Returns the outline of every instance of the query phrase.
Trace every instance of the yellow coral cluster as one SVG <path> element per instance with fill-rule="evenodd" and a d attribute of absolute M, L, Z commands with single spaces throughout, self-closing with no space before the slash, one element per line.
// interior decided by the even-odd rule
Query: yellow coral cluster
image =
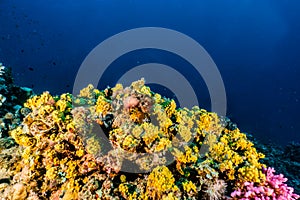
<path fill-rule="evenodd" d="M 50 94 L 49 92 L 45 92 L 38 96 L 35 96 L 27 100 L 27 102 L 23 105 L 26 107 L 32 110 L 36 109 L 40 109 L 42 106 L 46 105 L 50 105 L 54 103 L 55 103 L 53 98 Z"/>
<path fill-rule="evenodd" d="M 131 188 L 129 187 L 133 187 L 132 185 L 128 184 L 121 183 L 118 188 L 120 193 L 121 193 L 122 197 L 127 198 L 125 199 L 132 200 L 137 199 L 137 192 L 135 191 L 131 192 L 130 190 Z"/>
<path fill-rule="evenodd" d="M 98 140 L 97 141 L 96 136 L 92 136 L 86 140 L 86 149 L 87 153 L 94 155 L 100 154 L 101 151 L 101 147 Z M 83 150 L 79 151 L 81 152 L 77 152 L 81 155 L 83 153 L 80 153 L 84 151 Z"/>
<path fill-rule="evenodd" d="M 265 180 L 265 176 L 262 174 L 261 168 L 266 166 L 259 162 L 259 159 L 264 158 L 263 154 L 257 152 L 253 145 L 254 144 L 247 139 L 245 134 L 241 133 L 239 129 L 232 130 L 225 129 L 222 136 L 220 137 L 220 141 L 212 146 L 210 152 L 210 157 L 214 159 L 219 165 L 220 172 L 225 173 L 229 180 L 237 180 L 242 183 L 247 181 L 252 182 L 260 182 Z"/>
<path fill-rule="evenodd" d="M 220 119 L 216 113 L 208 112 L 204 111 L 206 110 L 201 110 L 201 112 L 200 119 L 197 120 L 198 130 L 199 134 L 205 137 L 206 135 L 211 134 L 218 136 L 221 134 L 223 129 L 224 129 L 224 125 L 220 120 Z"/>
<path fill-rule="evenodd" d="M 186 181 L 188 182 L 183 182 L 182 185 L 183 185 L 183 189 L 188 193 L 192 191 L 195 192 L 197 192 L 197 188 L 193 182 L 191 181 Z"/>
<path fill-rule="evenodd" d="M 95 109 L 97 113 L 98 113 L 102 116 L 105 116 L 111 109 L 111 104 L 109 102 L 104 96 L 100 95 L 97 100 L 96 105 L 96 109 Z"/>
<path fill-rule="evenodd" d="M 198 159 L 199 153 L 198 155 L 198 150 L 196 149 L 199 149 L 195 146 L 193 150 L 191 147 L 185 146 L 184 149 L 184 151 L 181 151 L 176 148 L 174 150 L 174 154 L 177 160 L 177 162 L 184 163 L 184 164 L 187 163 L 195 163 Z"/>
<path fill-rule="evenodd" d="M 78 167 L 82 156 L 86 153 L 83 146 L 82 140 L 76 136 L 75 129 L 71 114 L 72 108 L 72 96 L 69 94 L 64 94 L 58 97 L 51 96 L 47 91 L 38 96 L 34 96 L 25 103 L 25 107 L 33 111 L 25 117 L 22 125 L 10 133 L 18 144 L 27 147 L 23 153 L 23 165 L 28 166 L 31 172 L 31 176 L 27 178 L 31 184 L 36 185 L 40 180 L 42 184 L 40 190 L 34 191 L 41 194 L 41 195 L 56 190 L 57 186 L 53 187 L 53 183 L 55 185 L 59 184 L 61 188 L 61 191 L 66 190 L 71 191 L 70 195 L 76 198 L 76 194 L 79 190 L 80 174 L 78 171 Z"/>
<path fill-rule="evenodd" d="M 147 181 L 147 186 L 145 195 L 145 199 L 167 199 L 171 197 L 175 197 L 175 193 L 180 189 L 175 185 L 175 178 L 174 178 L 172 173 L 167 167 L 163 166 L 161 167 L 156 167 L 150 174 Z M 171 194 L 170 196 L 167 194 Z"/>

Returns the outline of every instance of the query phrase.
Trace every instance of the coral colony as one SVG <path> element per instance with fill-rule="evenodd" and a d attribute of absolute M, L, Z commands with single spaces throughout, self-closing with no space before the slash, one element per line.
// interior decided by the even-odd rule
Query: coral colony
<path fill-rule="evenodd" d="M 0 186 L 0 199 L 24 200 L 43 199 L 63 200 L 78 199 L 162 199 L 166 200 L 181 199 L 206 199 L 210 200 L 227 199 L 242 199 L 287 200 L 300 199 L 296 193 L 284 183 L 288 180 L 281 174 L 275 174 L 275 170 L 260 162 L 265 156 L 256 150 L 253 143 L 229 119 L 197 107 L 190 109 L 177 107 L 174 100 L 163 97 L 159 94 L 151 91 L 141 79 L 124 88 L 121 84 L 102 90 L 95 89 L 91 84 L 83 88 L 77 97 L 67 93 L 59 96 L 54 96 L 47 92 L 37 95 L 26 96 L 29 92 L 19 89 L 27 99 L 23 105 L 16 101 L 16 110 L 7 110 L 8 116 L 2 112 L 2 123 L 11 123 L 15 119 L 21 119 L 12 126 L 3 125 L 3 135 L 0 144 L 0 163 L 1 167 Z M 2 106 L 8 101 L 8 97 L 5 93 L 1 93 L 0 100 Z M 137 172 L 125 171 L 129 162 Z M 200 149 L 205 146 L 209 149 L 203 154 Z M 98 136 L 101 129 L 105 137 Z"/>

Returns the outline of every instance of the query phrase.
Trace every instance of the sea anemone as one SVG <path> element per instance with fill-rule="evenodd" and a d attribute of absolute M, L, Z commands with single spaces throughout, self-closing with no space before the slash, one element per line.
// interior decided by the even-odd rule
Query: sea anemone
<path fill-rule="evenodd" d="M 224 180 L 218 179 L 216 181 L 212 182 L 206 182 L 208 183 L 203 185 L 205 185 L 204 193 L 202 197 L 202 199 L 209 200 L 217 200 L 221 199 L 224 195 L 225 194 L 227 185 Z"/>

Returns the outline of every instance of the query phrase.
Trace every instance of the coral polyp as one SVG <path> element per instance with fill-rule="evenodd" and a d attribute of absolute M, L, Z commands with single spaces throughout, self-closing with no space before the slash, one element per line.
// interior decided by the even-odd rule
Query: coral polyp
<path fill-rule="evenodd" d="M 54 96 L 47 92 L 29 98 L 24 105 L 26 115 L 20 125 L 9 132 L 9 136 L 18 144 L 14 151 L 18 161 L 5 166 L 7 172 L 12 178 L 9 182 L 0 188 L 0 194 L 3 199 L 125 199 L 208 199 L 212 200 L 245 197 L 247 191 L 256 187 L 263 187 L 267 194 L 278 191 L 272 189 L 270 177 L 274 175 L 266 172 L 266 165 L 261 162 L 265 155 L 256 150 L 253 143 L 236 127 L 226 118 L 195 106 L 191 109 L 177 107 L 175 101 L 164 97 L 150 90 L 142 78 L 125 88 L 119 84 L 112 88 L 99 90 L 90 85 L 83 89 L 77 97 L 67 93 L 59 96 Z M 286 191 L 291 199 L 300 198 L 289 189 L 281 191 L 280 195 Z"/>

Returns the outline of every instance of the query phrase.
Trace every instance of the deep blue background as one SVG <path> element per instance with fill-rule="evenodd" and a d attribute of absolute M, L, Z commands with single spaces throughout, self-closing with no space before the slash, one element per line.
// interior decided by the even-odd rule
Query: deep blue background
<path fill-rule="evenodd" d="M 32 1 L 10 0 L 0 0 L 0 62 L 12 67 L 16 83 L 23 86 L 34 87 L 36 92 L 48 90 L 54 93 L 71 92 L 75 75 L 81 63 L 87 55 L 94 47 L 107 38 L 122 31 L 133 28 L 150 26 L 170 28 L 184 33 L 198 41 L 209 53 L 219 68 L 226 88 L 228 103 L 228 114 L 238 125 L 241 130 L 252 133 L 258 138 L 265 140 L 270 140 L 279 144 L 285 144 L 290 141 L 300 141 L 299 133 L 300 89 L 299 79 L 300 75 L 300 1 L 296 0 L 285 1 L 279 0 L 249 1 L 251 0 L 203 1 L 194 0 L 186 1 L 173 0 L 165 1 L 151 0 L 147 1 L 135 0 L 38 0 Z M 199 84 L 197 94 L 204 97 L 200 100 L 203 107 L 209 110 L 210 105 L 208 93 L 201 79 L 194 76 L 185 63 L 175 58 L 170 60 L 169 55 L 155 51 L 149 51 L 128 55 L 117 60 L 111 67 L 115 69 L 120 69 L 124 66 L 134 66 L 138 62 L 145 63 L 149 61 L 165 63 L 171 66 L 182 64 L 183 71 L 190 76 L 190 81 Z M 100 86 L 114 83 L 116 78 L 114 73 L 111 78 L 111 83 L 101 82 Z"/>

